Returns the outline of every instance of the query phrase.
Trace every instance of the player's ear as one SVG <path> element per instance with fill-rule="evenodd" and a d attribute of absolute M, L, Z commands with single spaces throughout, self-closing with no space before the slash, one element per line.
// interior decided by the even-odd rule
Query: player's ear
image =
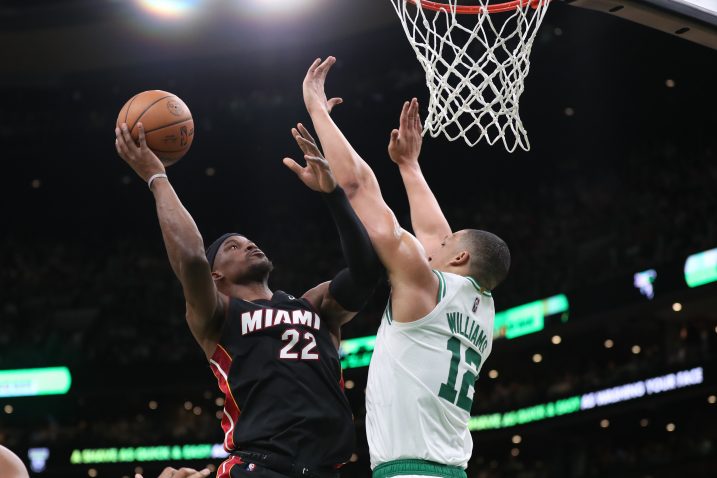
<path fill-rule="evenodd" d="M 470 259 L 470 253 L 467 251 L 462 251 L 455 256 L 451 260 L 449 264 L 456 267 L 463 266 L 469 263 Z"/>
<path fill-rule="evenodd" d="M 211 273 L 212 277 L 214 280 L 215 281 L 221 280 L 224 276 L 220 272 L 212 271 Z"/>
<path fill-rule="evenodd" d="M 467 251 L 462 251 L 454 256 L 450 262 L 450 265 L 456 267 L 460 267 L 468 265 L 470 261 L 470 253 Z"/>

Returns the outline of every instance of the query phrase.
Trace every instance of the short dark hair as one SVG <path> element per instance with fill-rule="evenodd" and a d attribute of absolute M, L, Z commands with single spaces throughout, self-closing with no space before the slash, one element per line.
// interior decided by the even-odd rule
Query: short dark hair
<path fill-rule="evenodd" d="M 511 258 L 508 246 L 501 238 L 494 234 L 483 230 L 465 229 L 461 238 L 461 243 L 471 255 L 469 273 L 482 287 L 491 290 L 498 286 L 507 276 L 510 266 Z"/>

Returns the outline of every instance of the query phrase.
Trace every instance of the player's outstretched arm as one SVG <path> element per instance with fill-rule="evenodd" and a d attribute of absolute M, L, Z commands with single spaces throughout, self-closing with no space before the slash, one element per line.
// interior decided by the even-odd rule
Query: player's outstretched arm
<path fill-rule="evenodd" d="M 422 128 L 419 112 L 419 105 L 417 99 L 413 98 L 410 102 L 405 102 L 400 115 L 399 128 L 392 130 L 388 147 L 389 155 L 392 161 L 398 165 L 407 194 L 409 202 L 412 226 L 415 234 L 425 249 L 429 258 L 434 256 L 435 252 L 439 249 L 443 240 L 452 233 L 450 226 L 444 215 L 436 198 L 423 176 L 418 160 L 420 154 L 422 142 Z"/>
<path fill-rule="evenodd" d="M 208 357 L 212 355 L 219 337 L 224 306 L 223 299 L 216 289 L 204 250 L 203 240 L 194 221 L 179 199 L 168 180 L 164 176 L 154 180 L 151 185 L 164 242 L 172 268 L 182 285 L 187 306 L 187 320 L 192 333 Z M 165 173 L 164 166 L 146 144 L 143 125 L 139 122 L 139 147 L 131 137 L 126 124 L 115 130 L 117 152 L 145 182 L 155 175 Z"/>
<path fill-rule="evenodd" d="M 353 207 L 367 230 L 374 247 L 387 271 L 392 288 L 392 303 L 394 320 L 407 322 L 421 318 L 435 307 L 438 280 L 432 272 L 423 248 L 416 238 L 401 228 L 393 213 L 383 200 L 377 180 L 372 170 L 352 147 L 330 116 L 329 102 L 324 91 L 325 78 L 330 68 L 335 62 L 335 58 L 329 57 L 323 62 L 316 60 L 310 67 L 303 84 L 304 100 L 327 159 L 339 183 L 345 190 Z"/>
<path fill-rule="evenodd" d="M 321 284 L 303 295 L 314 303 L 333 324 L 335 333 L 338 337 L 340 326 L 352 318 L 370 296 L 383 271 L 365 228 L 352 208 L 342 188 L 337 185 L 334 175 L 312 136 L 301 124 L 296 129 L 292 129 L 292 135 L 303 152 L 307 164 L 304 168 L 291 158 L 284 158 L 284 164 L 295 173 L 306 186 L 315 191 L 322 193 L 322 197 L 329 210 L 340 237 L 343 254 L 348 266 L 337 274 L 331 282 Z"/>
<path fill-rule="evenodd" d="M 372 170 L 357 153 L 330 117 L 331 110 L 339 98 L 327 99 L 324 89 L 325 79 L 332 66 L 336 61 L 335 57 L 330 56 L 322 62 L 319 58 L 312 63 L 303 82 L 303 93 L 305 105 L 311 117 L 315 129 L 325 153 L 338 182 L 346 191 L 350 199 L 359 185 L 363 188 L 374 190 L 380 195 L 380 190 Z M 340 161 L 335 159 L 340 157 Z"/>

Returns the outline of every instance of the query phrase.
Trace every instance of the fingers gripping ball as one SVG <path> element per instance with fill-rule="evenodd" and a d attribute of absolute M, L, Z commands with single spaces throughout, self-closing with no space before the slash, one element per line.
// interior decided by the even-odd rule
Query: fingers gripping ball
<path fill-rule="evenodd" d="M 132 138 L 138 143 L 139 137 L 137 123 L 141 122 L 144 127 L 147 145 L 157 156 L 165 166 L 169 166 L 183 157 L 189 149 L 192 143 L 194 135 L 194 123 L 189 108 L 180 98 L 168 92 L 159 90 L 149 90 L 138 94 L 131 98 L 121 109 L 117 119 L 117 127 L 126 122 Z"/>

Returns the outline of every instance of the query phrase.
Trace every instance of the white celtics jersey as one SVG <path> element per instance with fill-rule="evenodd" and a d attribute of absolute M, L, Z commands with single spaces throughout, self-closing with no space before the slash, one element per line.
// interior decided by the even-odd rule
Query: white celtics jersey
<path fill-rule="evenodd" d="M 378 333 L 369 371 L 366 398 L 367 417 L 366 423 L 372 468 L 384 463 L 400 459 L 419 459 L 465 468 L 472 453 L 472 439 L 467 427 L 474 394 L 474 384 L 482 365 L 492 350 L 494 304 L 490 293 L 482 289 L 473 279 L 453 274 L 434 271 L 439 278 L 439 303 L 426 317 L 410 323 L 393 322 L 390 301 L 385 312 Z"/>

